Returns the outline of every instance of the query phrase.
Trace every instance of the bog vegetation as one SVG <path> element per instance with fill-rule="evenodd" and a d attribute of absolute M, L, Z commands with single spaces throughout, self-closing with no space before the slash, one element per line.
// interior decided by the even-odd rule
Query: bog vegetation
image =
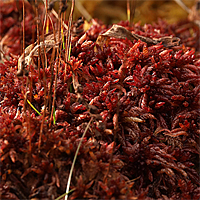
<path fill-rule="evenodd" d="M 200 51 L 198 21 L 185 20 L 174 24 L 169 24 L 161 19 L 151 24 L 130 23 L 129 21 L 122 21 L 114 25 L 106 25 L 98 19 L 86 21 L 83 17 L 73 21 L 74 4 L 72 0 L 69 9 L 65 1 L 60 2 L 58 12 L 54 10 L 54 4 L 42 4 L 36 1 L 32 3 L 23 0 L 0 3 L 1 15 L 0 20 L 1 32 L 0 52 L 1 56 L 0 71 L 0 138 L 1 176 L 0 187 L 1 199 L 133 199 L 200 199 L 199 174 L 199 138 L 200 130 L 199 111 Z M 64 15 L 66 8 L 70 10 L 69 19 Z M 196 12 L 199 7 L 196 3 Z"/>

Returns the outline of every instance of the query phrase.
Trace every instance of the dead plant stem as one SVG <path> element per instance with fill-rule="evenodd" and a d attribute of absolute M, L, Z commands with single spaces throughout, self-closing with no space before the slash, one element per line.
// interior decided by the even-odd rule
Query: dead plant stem
<path fill-rule="evenodd" d="M 54 85 L 54 90 L 53 99 L 51 112 L 50 121 L 50 128 L 52 124 L 52 122 L 54 109 L 55 107 L 56 93 L 57 83 L 58 69 L 60 67 L 60 62 L 61 58 L 59 56 L 59 60 L 56 60 L 56 71 Z M 57 55 L 58 53 L 58 48 L 57 50 Z M 59 64 L 59 67 L 58 66 Z"/>
<path fill-rule="evenodd" d="M 26 79 L 26 86 L 25 88 L 24 86 L 24 80 L 22 80 L 22 91 L 24 98 L 23 110 L 25 118 L 27 125 L 26 129 L 28 137 L 29 137 L 29 151 L 30 153 L 32 148 L 31 144 L 31 140 L 30 125 L 30 111 L 29 113 L 29 117 L 27 116 L 26 107 L 27 92 L 28 82 L 28 76 Z M 23 29 L 22 33 L 23 41 L 22 48 L 23 46 L 23 54 L 25 57 L 24 51 L 25 53 L 25 4 L 24 0 L 22 2 L 23 6 L 22 11 L 23 18 L 22 16 L 23 24 Z M 24 87 L 25 89 L 25 90 L 24 92 Z M 24 60 L 24 57 L 23 58 Z"/>
<path fill-rule="evenodd" d="M 47 61 L 46 48 L 44 44 L 43 49 L 44 47 L 44 51 L 43 58 L 45 59 L 41 59 L 42 61 L 43 72 L 43 76 L 44 92 L 44 106 L 42 118 L 42 122 L 40 127 L 40 131 L 38 147 L 39 151 L 40 151 L 42 135 L 44 124 L 46 114 L 47 102 L 47 85 L 45 69 L 47 66 Z M 45 17 L 42 33 L 42 37 L 43 43 L 45 43 L 44 32 L 47 16 L 47 10 L 48 4 L 47 0 L 46 0 L 45 11 Z"/>
<path fill-rule="evenodd" d="M 53 84 L 54 70 L 53 61 L 55 57 L 55 48 L 53 48 L 50 62 L 51 75 L 50 82 L 50 87 L 48 93 L 48 101 L 49 107 L 48 105 L 49 111 L 52 105 L 52 90 Z"/>
<path fill-rule="evenodd" d="M 59 59 L 56 60 L 56 71 L 54 85 L 54 92 L 52 105 L 51 110 L 50 118 L 50 122 L 49 126 L 51 127 L 52 123 L 54 110 L 55 106 L 56 94 L 57 83 L 58 69 L 60 68 L 61 56 L 60 44 L 59 43 L 59 48 L 57 48 L 57 54 Z M 61 16 L 61 6 L 60 6 L 58 18 L 58 41 L 60 41 L 61 23 L 62 23 Z"/>
<path fill-rule="evenodd" d="M 39 53 L 40 56 L 41 55 L 41 49 L 39 45 L 40 43 L 39 27 L 39 22 L 38 7 L 38 2 L 39 1 L 35 0 L 35 4 L 36 10 L 35 9 L 36 15 L 36 22 L 37 36 L 37 44 L 39 47 L 38 51 Z M 38 77 L 40 77 L 40 57 L 39 55 L 38 57 Z"/>
<path fill-rule="evenodd" d="M 55 56 L 55 48 L 53 48 L 50 62 L 51 75 L 50 82 L 50 87 L 48 93 L 48 101 L 49 107 L 48 105 L 49 110 L 49 112 L 52 105 L 52 91 L 53 85 L 54 69 L 53 63 Z M 55 31 L 52 20 L 48 14 L 48 16 L 50 21 L 52 25 L 53 32 L 55 44 L 57 43 L 56 38 Z"/>
<path fill-rule="evenodd" d="M 71 44 L 71 30 L 73 15 L 74 10 L 75 0 L 72 0 L 71 12 L 70 13 L 68 25 L 68 30 L 66 40 L 66 46 L 67 44 L 66 49 L 66 55 L 65 60 L 66 58 L 66 63 L 68 63 L 69 59 L 69 56 Z M 64 82 L 66 82 L 66 77 L 67 65 L 65 67 L 65 73 Z"/>

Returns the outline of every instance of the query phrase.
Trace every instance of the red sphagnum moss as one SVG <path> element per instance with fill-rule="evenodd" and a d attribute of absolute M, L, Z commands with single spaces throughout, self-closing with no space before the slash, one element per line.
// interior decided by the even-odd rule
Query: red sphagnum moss
<path fill-rule="evenodd" d="M 111 28 L 96 20 L 91 21 L 91 26 L 86 33 L 80 28 L 78 32 L 75 23 L 71 48 L 71 52 L 69 64 L 61 57 L 57 80 L 55 110 L 55 125 L 49 126 L 51 108 L 47 108 L 42 134 L 40 149 L 38 148 L 42 117 L 37 114 L 24 99 L 23 93 L 30 91 L 26 97 L 37 110 L 42 114 L 44 103 L 44 83 L 49 87 L 51 79 L 51 49 L 47 54 L 47 67 L 38 74 L 38 69 L 31 65 L 28 77 L 17 78 L 16 74 L 18 57 L 10 54 L 18 54 L 21 50 L 21 35 L 16 33 L 13 29 L 21 29 L 21 22 L 14 17 L 21 9 L 21 0 L 18 9 L 8 9 L 6 4 L 1 3 L 1 38 L 5 39 L 1 45 L 6 57 L 0 65 L 0 138 L 1 170 L 1 180 L 0 187 L 1 199 L 54 199 L 65 193 L 69 173 L 74 156 L 81 137 L 90 119 L 94 117 L 81 146 L 74 169 L 70 189 L 76 189 L 69 195 L 69 199 L 185 199 L 200 199 L 199 174 L 199 127 L 200 69 L 199 40 L 199 30 L 196 25 L 186 21 L 175 25 L 170 25 L 160 20 L 153 25 L 147 24 L 143 26 L 122 22 L 118 23 L 133 33 L 150 38 L 159 38 L 172 35 L 181 39 L 180 45 L 175 47 L 167 48 L 160 44 L 148 44 L 140 40 L 132 42 L 127 39 L 112 38 L 101 47 L 96 43 L 97 37 Z M 36 39 L 36 33 L 31 31 L 35 23 L 31 5 L 27 7 L 26 24 L 26 44 L 30 44 L 33 34 Z M 74 88 L 71 82 L 73 74 L 80 87 Z M 55 59 L 53 63 L 54 69 L 59 61 Z M 21 86 L 29 83 L 28 88 Z M 44 74 L 46 78 L 46 84 L 43 78 Z"/>

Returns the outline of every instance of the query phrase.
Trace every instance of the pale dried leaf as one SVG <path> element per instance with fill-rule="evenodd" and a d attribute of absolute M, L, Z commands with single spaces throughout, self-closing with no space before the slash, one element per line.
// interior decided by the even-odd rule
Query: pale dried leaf
<path fill-rule="evenodd" d="M 133 42 L 135 40 L 140 40 L 149 44 L 157 44 L 162 42 L 163 46 L 167 47 L 171 47 L 179 45 L 180 39 L 177 37 L 168 36 L 159 38 L 160 39 L 154 39 L 142 36 L 132 33 L 125 28 L 119 25 L 113 25 L 108 31 L 98 36 L 96 43 L 102 48 L 105 43 L 108 42 L 110 37 L 112 37 L 120 39 L 127 39 Z"/>

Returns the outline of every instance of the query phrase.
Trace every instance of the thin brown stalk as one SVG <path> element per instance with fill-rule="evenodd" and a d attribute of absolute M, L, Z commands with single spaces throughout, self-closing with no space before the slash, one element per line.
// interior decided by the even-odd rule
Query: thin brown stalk
<path fill-rule="evenodd" d="M 52 92 L 53 84 L 54 70 L 53 61 L 55 57 L 55 48 L 53 48 L 50 62 L 51 75 L 50 82 L 50 87 L 48 93 L 48 105 L 49 111 L 52 105 Z M 55 43 L 56 45 L 56 39 L 55 32 L 54 28 L 53 23 L 49 15 L 48 16 L 50 21 L 52 25 L 54 38 Z"/>
<path fill-rule="evenodd" d="M 24 0 L 23 1 L 23 52 L 24 54 L 25 46 L 25 5 Z"/>
<path fill-rule="evenodd" d="M 46 99 L 47 93 L 47 82 L 46 78 L 45 69 L 47 66 L 47 61 L 46 48 L 44 44 L 43 48 L 44 48 L 43 52 L 44 50 L 43 58 L 45 59 L 42 59 L 43 75 L 44 92 L 44 108 L 42 118 L 42 122 L 40 128 L 40 132 L 38 146 L 39 151 L 40 151 L 41 143 L 42 134 L 44 125 L 45 118 L 46 114 L 47 102 L 47 97 Z M 43 43 L 45 43 L 44 32 L 45 25 L 46 23 L 47 13 L 48 1 L 46 0 L 45 9 L 46 7 L 45 12 L 45 17 L 42 33 L 42 37 Z"/>
<path fill-rule="evenodd" d="M 50 120 L 50 124 L 49 124 L 51 128 L 52 123 L 54 110 L 55 106 L 56 95 L 57 81 L 58 69 L 60 68 L 61 54 L 60 44 L 59 43 L 59 48 L 57 50 L 57 54 L 59 58 L 59 59 L 56 60 L 56 71 L 54 85 L 54 92 L 52 105 L 51 110 Z M 58 41 L 60 41 L 61 24 L 62 23 L 61 14 L 61 3 L 60 6 L 58 20 Z"/>
<path fill-rule="evenodd" d="M 22 93 L 24 97 L 23 111 L 24 113 L 25 119 L 27 123 L 27 127 L 26 128 L 27 134 L 29 137 L 29 151 L 30 153 L 32 148 L 31 144 L 31 140 L 30 125 L 30 112 L 29 115 L 29 119 L 26 112 L 26 103 L 27 95 L 26 97 L 27 93 L 28 81 L 28 76 L 26 79 L 26 83 L 25 92 L 24 89 L 24 82 L 22 79 Z M 22 48 L 23 46 L 23 54 L 25 57 L 24 51 L 25 53 L 25 4 L 24 0 L 22 2 L 22 13 L 23 17 L 22 15 L 23 25 L 23 29 L 22 33 L 23 41 Z"/>
<path fill-rule="evenodd" d="M 58 19 L 59 19 L 59 17 L 57 13 L 53 8 L 52 11 L 51 11 L 54 16 Z M 63 22 L 63 25 L 66 30 L 68 30 L 68 29 L 67 25 Z"/>
<path fill-rule="evenodd" d="M 61 9 L 60 12 L 60 28 L 58 36 L 58 41 L 62 41 L 59 43 L 59 59 L 61 57 L 62 45 L 63 47 L 62 43 L 63 31 L 63 16 L 61 12 Z M 59 63 L 58 71 L 60 71 L 60 65 Z"/>
<path fill-rule="evenodd" d="M 39 45 L 40 43 L 39 27 L 39 20 L 36 20 L 36 24 L 37 36 L 37 44 L 39 47 L 38 52 L 39 50 L 39 55 L 41 55 L 41 49 Z M 36 7 L 35 11 L 36 19 L 39 19 L 38 10 L 38 2 L 39 1 L 35 0 L 35 9 Z M 38 77 L 40 77 L 40 56 L 38 56 Z"/>
<path fill-rule="evenodd" d="M 23 25 L 22 26 L 22 52 L 23 50 L 22 54 L 23 52 L 23 61 L 25 58 L 25 53 L 24 55 L 25 47 L 25 9 L 24 0 L 21 2 L 23 3 L 22 14 Z M 25 96 L 24 89 L 24 82 L 22 79 L 22 90 L 23 96 Z M 24 98 L 23 111 L 25 114 L 26 112 L 26 107 L 25 109 L 26 101 Z"/>
<path fill-rule="evenodd" d="M 69 61 L 69 56 L 71 44 L 71 30 L 73 15 L 74 10 L 75 0 L 72 0 L 71 12 L 70 13 L 68 24 L 68 30 L 66 40 L 66 55 L 65 60 L 66 58 L 66 63 L 70 62 Z M 65 76 L 66 74 L 67 68 L 67 64 L 65 67 Z M 66 75 L 64 78 L 64 82 L 66 82 Z"/>
<path fill-rule="evenodd" d="M 52 92 L 53 84 L 54 70 L 53 62 L 55 55 L 55 48 L 53 48 L 50 62 L 51 73 L 50 86 L 48 93 L 48 101 L 49 107 L 48 105 L 49 111 L 52 105 Z"/>
<path fill-rule="evenodd" d="M 57 82 L 58 68 L 58 64 L 60 68 L 60 62 L 61 58 L 59 56 L 59 60 L 56 60 L 56 71 L 54 85 L 54 90 L 53 99 L 51 112 L 50 121 L 50 126 L 51 128 L 53 118 L 53 114 L 55 106 L 56 94 Z M 58 49 L 57 52 L 58 54 Z"/>

